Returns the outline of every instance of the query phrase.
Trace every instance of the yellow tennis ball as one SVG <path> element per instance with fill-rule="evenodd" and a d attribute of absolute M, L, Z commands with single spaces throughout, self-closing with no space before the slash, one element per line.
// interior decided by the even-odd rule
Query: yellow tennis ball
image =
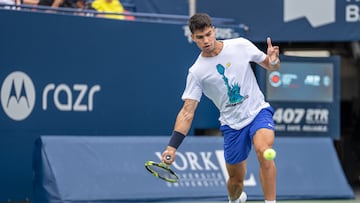
<path fill-rule="evenodd" d="M 267 160 L 273 160 L 276 156 L 276 151 L 274 149 L 270 148 L 268 149 L 266 149 L 263 153 L 263 157 Z"/>

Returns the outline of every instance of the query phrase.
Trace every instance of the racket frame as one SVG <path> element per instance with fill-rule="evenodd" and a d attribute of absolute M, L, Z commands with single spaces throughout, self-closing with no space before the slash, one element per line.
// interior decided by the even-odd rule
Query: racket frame
<path fill-rule="evenodd" d="M 162 162 L 147 161 L 145 164 L 145 168 L 156 177 L 157 177 L 168 182 L 174 183 L 178 182 L 178 178 L 179 179 L 176 173 L 166 164 Z M 155 166 L 163 169 L 170 173 L 172 175 L 176 177 L 175 179 L 167 178 L 165 177 L 159 176 L 158 172 L 154 171 L 155 170 L 150 169 L 150 166 Z"/>

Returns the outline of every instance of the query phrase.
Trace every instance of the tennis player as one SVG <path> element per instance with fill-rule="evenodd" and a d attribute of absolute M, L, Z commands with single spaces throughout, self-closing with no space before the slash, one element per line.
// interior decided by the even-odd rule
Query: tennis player
<path fill-rule="evenodd" d="M 220 112 L 219 120 L 221 124 L 220 129 L 224 136 L 224 154 L 229 178 L 227 182 L 228 197 L 230 203 L 244 203 L 247 198 L 244 188 L 244 180 L 246 172 L 246 161 L 253 144 L 260 164 L 260 177 L 265 200 L 265 203 L 276 203 L 276 169 L 274 161 L 265 160 L 262 155 L 265 150 L 272 147 L 274 140 L 273 108 L 264 99 L 263 94 L 260 90 L 249 62 L 257 63 L 267 70 L 276 70 L 280 68 L 279 51 L 279 46 L 272 46 L 271 39 L 267 37 L 267 54 L 261 51 L 251 42 L 243 37 L 221 41 L 216 39 L 214 26 L 209 15 L 203 13 L 199 13 L 192 16 L 189 20 L 189 27 L 192 39 L 202 52 L 189 70 L 185 89 L 182 96 L 184 103 L 177 116 L 173 132 L 168 145 L 162 156 L 162 161 L 168 164 L 172 164 L 177 149 L 180 145 L 191 127 L 195 111 L 203 94 L 212 100 Z M 168 155 L 171 159 L 167 160 Z"/>

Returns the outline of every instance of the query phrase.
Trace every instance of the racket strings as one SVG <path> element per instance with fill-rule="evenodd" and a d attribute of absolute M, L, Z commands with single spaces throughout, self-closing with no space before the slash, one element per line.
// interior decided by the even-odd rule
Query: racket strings
<path fill-rule="evenodd" d="M 168 180 L 176 180 L 178 179 L 177 175 L 173 173 L 168 169 L 158 165 L 149 165 L 147 166 L 149 170 L 153 173 L 156 173 L 158 177 Z"/>

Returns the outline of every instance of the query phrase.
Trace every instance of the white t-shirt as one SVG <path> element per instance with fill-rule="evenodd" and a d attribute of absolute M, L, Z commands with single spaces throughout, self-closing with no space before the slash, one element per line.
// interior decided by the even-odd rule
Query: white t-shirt
<path fill-rule="evenodd" d="M 219 110 L 220 114 L 219 120 L 222 125 L 227 125 L 234 129 L 241 129 L 250 123 L 262 109 L 271 106 L 264 100 L 264 96 L 258 85 L 253 71 L 249 62 L 254 62 L 259 63 L 265 61 L 266 54 L 258 49 L 255 45 L 245 38 L 237 38 L 223 41 L 223 48 L 217 56 L 213 57 L 205 57 L 199 56 L 196 61 L 189 70 L 186 83 L 186 87 L 182 96 L 182 100 L 189 99 L 200 101 L 202 94 L 206 95 L 210 99 L 211 99 Z"/>

